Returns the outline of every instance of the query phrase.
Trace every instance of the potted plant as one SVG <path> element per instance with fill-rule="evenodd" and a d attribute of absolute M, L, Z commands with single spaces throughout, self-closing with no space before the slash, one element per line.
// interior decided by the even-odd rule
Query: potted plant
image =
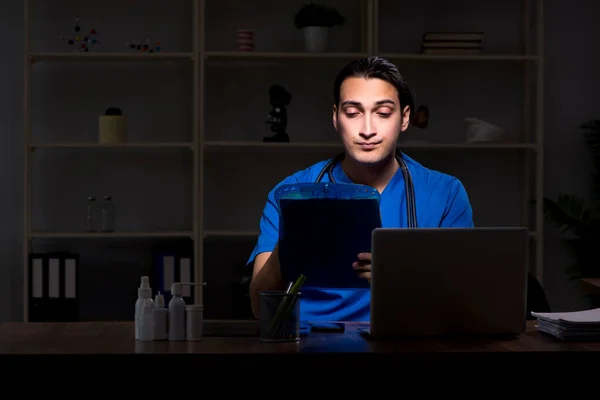
<path fill-rule="evenodd" d="M 552 221 L 554 225 L 560 229 L 572 253 L 574 261 L 568 270 L 571 279 L 594 278 L 600 277 L 600 177 L 600 120 L 589 120 L 579 126 L 583 130 L 586 146 L 589 152 L 593 168 L 591 183 L 591 198 L 587 200 L 581 197 L 573 195 L 561 195 L 555 200 L 543 198 L 543 208 L 546 219 Z"/>
<path fill-rule="evenodd" d="M 311 52 L 324 52 L 328 50 L 329 46 L 329 37 L 330 29 L 335 26 L 342 26 L 345 22 L 345 18 L 334 8 L 311 2 L 302 6 L 296 13 L 294 17 L 294 23 L 297 29 L 303 30 L 305 47 L 306 51 Z"/>

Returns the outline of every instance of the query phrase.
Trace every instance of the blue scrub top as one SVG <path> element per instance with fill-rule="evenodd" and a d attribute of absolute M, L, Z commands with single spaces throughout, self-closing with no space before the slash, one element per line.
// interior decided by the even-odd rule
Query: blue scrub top
<path fill-rule="evenodd" d="M 403 155 L 412 177 L 414 186 L 418 227 L 423 228 L 448 227 L 473 227 L 472 209 L 465 188 L 457 178 L 443 173 L 426 168 L 408 156 Z M 330 321 L 370 321 L 370 289 L 326 289 L 303 286 L 300 306 L 301 320 L 307 322 Z M 272 252 L 278 240 L 279 226 L 279 210 L 273 194 L 281 184 L 313 183 L 329 160 L 325 160 L 297 172 L 281 181 L 268 195 L 267 200 L 260 222 L 260 232 L 257 243 L 247 262 L 250 268 L 257 254 L 264 252 Z M 402 172 L 400 168 L 392 178 L 381 195 L 380 209 L 383 227 L 407 227 L 405 186 Z M 338 163 L 333 169 L 332 173 L 335 180 L 341 183 L 352 183 Z M 321 182 L 329 182 L 328 175 L 326 173 Z"/>

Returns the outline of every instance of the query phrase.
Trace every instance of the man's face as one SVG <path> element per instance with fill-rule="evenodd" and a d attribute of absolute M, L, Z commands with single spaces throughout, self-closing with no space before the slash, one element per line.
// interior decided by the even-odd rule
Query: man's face
<path fill-rule="evenodd" d="M 340 89 L 340 96 L 339 111 L 334 104 L 333 115 L 333 122 L 335 129 L 339 132 L 348 155 L 357 161 L 366 165 L 374 165 L 386 159 L 395 152 L 399 133 L 408 127 L 410 118 L 408 106 L 404 110 L 400 109 L 399 98 L 396 88 L 384 80 L 376 79 L 367 79 L 360 77 L 353 77 L 345 80 Z"/>

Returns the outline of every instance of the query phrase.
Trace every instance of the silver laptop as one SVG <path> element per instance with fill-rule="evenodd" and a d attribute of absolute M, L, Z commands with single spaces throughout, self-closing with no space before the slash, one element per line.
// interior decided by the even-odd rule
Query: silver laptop
<path fill-rule="evenodd" d="M 512 228 L 467 228 L 405 229 L 383 228 L 375 229 L 372 234 L 371 318 L 368 333 L 374 337 L 461 335 L 518 335 L 526 329 L 526 293 L 529 262 L 529 236 L 527 228 Z"/>

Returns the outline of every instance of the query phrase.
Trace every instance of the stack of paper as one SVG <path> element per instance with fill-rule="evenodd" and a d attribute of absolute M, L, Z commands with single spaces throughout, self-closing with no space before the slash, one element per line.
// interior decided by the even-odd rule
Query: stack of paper
<path fill-rule="evenodd" d="M 600 308 L 596 308 L 588 310 L 572 312 L 568 312 L 540 313 L 532 312 L 532 316 L 537 317 L 537 329 L 548 334 L 552 335 L 561 340 L 600 340 Z"/>

